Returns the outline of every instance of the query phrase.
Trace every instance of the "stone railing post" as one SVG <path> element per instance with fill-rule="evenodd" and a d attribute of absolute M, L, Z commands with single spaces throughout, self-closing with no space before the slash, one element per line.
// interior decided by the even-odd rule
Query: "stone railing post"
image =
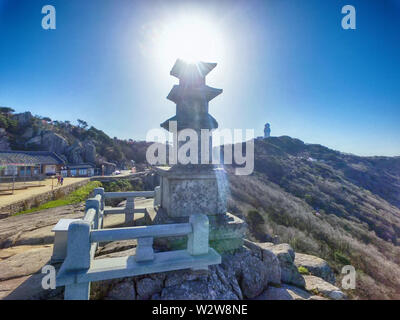
<path fill-rule="evenodd" d="M 68 233 L 67 256 L 60 271 L 76 272 L 86 270 L 90 267 L 90 250 L 91 246 L 90 241 L 90 223 L 81 220 L 72 222 L 69 226 Z M 67 284 L 65 287 L 64 299 L 69 300 L 88 300 L 90 293 L 90 282 L 85 283 L 77 283 Z"/>
<path fill-rule="evenodd" d="M 104 194 L 105 194 L 104 188 L 95 188 L 94 191 L 94 196 L 97 196 L 95 195 L 100 194 L 101 196 L 101 201 L 100 210 L 103 211 L 104 209 L 105 204 L 104 201 L 105 203 L 105 198 Z"/>
<path fill-rule="evenodd" d="M 93 209 L 97 212 L 96 213 L 93 223 L 93 229 L 97 230 L 98 229 L 99 229 L 100 211 L 100 205 L 101 205 L 97 199 L 95 199 L 91 198 L 86 201 L 85 207 L 85 211 L 86 213 L 88 209 Z"/>
<path fill-rule="evenodd" d="M 189 223 L 191 223 L 193 229 L 192 233 L 188 234 L 187 251 L 192 255 L 198 255 L 207 254 L 209 250 L 209 221 L 207 216 L 203 214 L 192 214 L 189 219 Z"/>
<path fill-rule="evenodd" d="M 155 187 L 154 192 L 154 206 L 160 206 L 161 204 L 161 191 L 160 186 L 156 186 L 158 187 Z"/>
<path fill-rule="evenodd" d="M 145 261 L 149 261 L 154 259 L 153 241 L 153 237 L 143 237 L 141 238 L 137 238 L 137 245 L 136 249 L 135 260 L 138 262 Z"/>
<path fill-rule="evenodd" d="M 125 210 L 125 223 L 128 223 L 133 222 L 134 218 L 134 197 L 128 197 L 127 200 Z"/>

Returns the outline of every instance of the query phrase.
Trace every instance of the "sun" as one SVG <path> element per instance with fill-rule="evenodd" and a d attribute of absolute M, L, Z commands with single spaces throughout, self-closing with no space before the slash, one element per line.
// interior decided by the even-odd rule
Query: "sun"
<path fill-rule="evenodd" d="M 221 30 L 217 24 L 204 16 L 196 15 L 186 15 L 184 16 L 160 22 L 157 27 L 153 28 L 151 36 L 152 51 L 156 54 L 157 59 L 164 63 L 170 63 L 179 58 L 189 62 L 202 61 L 222 61 L 224 50 L 224 43 Z"/>

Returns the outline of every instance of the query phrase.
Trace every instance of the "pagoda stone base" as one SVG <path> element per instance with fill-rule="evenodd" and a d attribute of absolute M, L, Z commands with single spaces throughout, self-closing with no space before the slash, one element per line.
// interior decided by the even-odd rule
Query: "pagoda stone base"
<path fill-rule="evenodd" d="M 158 167 L 157 171 L 160 176 L 160 188 L 161 194 L 160 205 L 166 212 L 168 216 L 173 218 L 188 217 L 193 214 L 198 213 L 209 215 L 216 215 L 223 214 L 227 211 L 226 206 L 227 181 L 224 169 L 208 165 L 177 165 L 172 167 Z"/>
<path fill-rule="evenodd" d="M 231 213 L 225 212 L 227 213 L 216 215 L 209 215 L 210 231 L 209 238 L 210 242 L 210 246 L 219 252 L 233 251 L 239 248 L 243 245 L 243 238 L 245 237 L 247 229 L 247 224 L 241 219 Z M 162 207 L 155 207 L 156 214 L 152 224 L 184 223 L 189 222 L 189 217 L 170 217 Z M 167 239 L 161 238 L 155 239 L 155 243 L 162 246 L 165 246 L 169 249 L 182 249 L 186 248 L 186 237 L 171 237 Z"/>

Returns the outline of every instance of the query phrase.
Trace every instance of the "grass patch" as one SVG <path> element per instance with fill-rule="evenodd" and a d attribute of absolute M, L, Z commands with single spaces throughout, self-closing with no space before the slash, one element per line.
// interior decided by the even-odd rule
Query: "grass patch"
<path fill-rule="evenodd" d="M 14 214 L 13 216 L 22 215 L 20 214 L 30 213 L 46 209 L 78 203 L 83 201 L 87 199 L 92 191 L 96 188 L 102 186 L 101 182 L 97 181 L 92 181 L 87 184 L 79 188 L 72 192 L 68 195 L 62 198 L 50 201 L 43 204 Z"/>
<path fill-rule="evenodd" d="M 299 273 L 303 275 L 308 275 L 310 274 L 307 268 L 303 266 L 299 266 L 298 269 Z"/>

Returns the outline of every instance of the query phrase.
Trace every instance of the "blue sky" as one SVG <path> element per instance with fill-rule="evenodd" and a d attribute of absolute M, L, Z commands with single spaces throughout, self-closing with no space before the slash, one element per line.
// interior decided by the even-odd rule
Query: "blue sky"
<path fill-rule="evenodd" d="M 0 0 L 0 105 L 9 106 L 19 112 L 28 111 L 57 120 L 68 120 L 75 122 L 79 118 L 104 131 L 112 137 L 145 139 L 146 133 L 174 114 L 176 106 L 165 98 L 176 80 L 168 74 L 175 59 L 162 53 L 169 51 L 148 38 L 161 26 L 173 23 L 180 15 L 200 16 L 213 23 L 219 37 L 212 42 L 219 47 L 214 59 L 219 65 L 207 77 L 208 84 L 224 90 L 223 94 L 210 102 L 210 112 L 217 120 L 221 128 L 254 128 L 256 136 L 261 135 L 265 122 L 270 122 L 273 136 L 287 135 L 298 138 L 308 143 L 318 143 L 340 151 L 363 155 L 400 155 L 400 0 L 306 0 L 236 1 L 160 1 L 97 0 L 79 1 Z M 350 3 L 356 8 L 357 30 L 343 30 L 341 26 L 341 7 Z M 43 30 L 41 26 L 41 7 L 48 4 L 56 7 L 56 30 Z"/>

